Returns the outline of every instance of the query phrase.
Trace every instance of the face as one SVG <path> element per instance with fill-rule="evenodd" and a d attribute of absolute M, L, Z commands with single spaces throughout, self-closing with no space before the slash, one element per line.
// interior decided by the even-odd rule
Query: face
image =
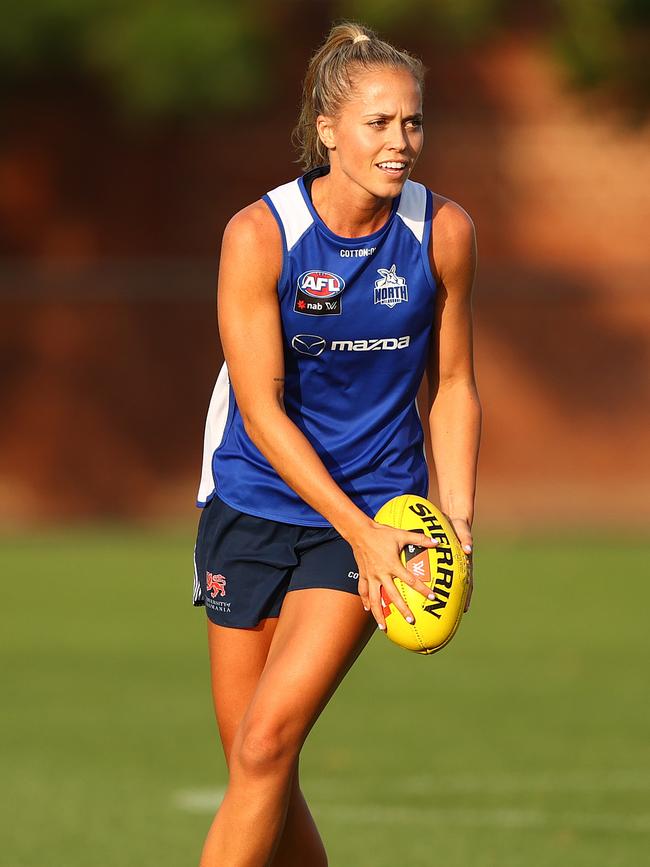
<path fill-rule="evenodd" d="M 319 135 L 330 150 L 331 167 L 339 169 L 350 179 L 373 195 L 381 198 L 398 196 L 423 147 L 422 100 L 419 85 L 408 70 L 380 68 L 359 73 L 353 77 L 354 95 L 341 106 L 337 118 L 319 116 L 317 120 Z"/>

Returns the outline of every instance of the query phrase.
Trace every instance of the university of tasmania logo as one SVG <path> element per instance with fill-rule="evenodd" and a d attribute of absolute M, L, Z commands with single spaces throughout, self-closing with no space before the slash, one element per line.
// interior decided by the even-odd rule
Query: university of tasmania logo
<path fill-rule="evenodd" d="M 405 278 L 396 274 L 396 266 L 394 263 L 390 269 L 381 268 L 377 269 L 382 278 L 375 281 L 374 286 L 374 304 L 381 304 L 391 308 L 399 303 L 408 301 L 408 290 Z"/>
<path fill-rule="evenodd" d="M 213 599 L 218 595 L 222 596 L 226 596 L 226 578 L 220 574 L 213 575 L 212 573 L 208 572 L 206 574 L 206 587 L 208 591 Z"/>

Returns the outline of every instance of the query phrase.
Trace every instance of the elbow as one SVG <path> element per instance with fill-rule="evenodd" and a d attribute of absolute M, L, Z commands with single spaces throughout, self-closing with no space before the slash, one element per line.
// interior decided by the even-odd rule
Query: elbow
<path fill-rule="evenodd" d="M 244 429 L 247 435 L 252 442 L 256 444 L 257 438 L 258 436 L 259 424 L 255 414 L 252 415 L 249 413 L 242 411 L 240 412 Z"/>
<path fill-rule="evenodd" d="M 255 407 L 252 411 L 240 410 L 243 426 L 246 433 L 250 440 L 259 448 L 269 427 L 273 427 L 277 422 L 277 414 L 286 415 L 283 403 L 279 403 L 265 408 Z"/>

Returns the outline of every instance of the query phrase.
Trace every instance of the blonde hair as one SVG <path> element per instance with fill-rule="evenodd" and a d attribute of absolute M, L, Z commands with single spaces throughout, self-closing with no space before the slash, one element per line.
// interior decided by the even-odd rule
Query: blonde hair
<path fill-rule="evenodd" d="M 385 67 L 392 69 L 405 69 L 412 74 L 423 93 L 425 68 L 419 58 L 398 49 L 378 37 L 375 32 L 361 24 L 346 20 L 332 26 L 327 38 L 310 59 L 303 83 L 302 99 L 298 121 L 292 132 L 292 140 L 299 153 L 297 160 L 306 171 L 316 166 L 329 163 L 328 149 L 319 137 L 315 122 L 319 114 L 336 117 L 343 103 L 352 97 L 354 91 L 353 72 Z"/>

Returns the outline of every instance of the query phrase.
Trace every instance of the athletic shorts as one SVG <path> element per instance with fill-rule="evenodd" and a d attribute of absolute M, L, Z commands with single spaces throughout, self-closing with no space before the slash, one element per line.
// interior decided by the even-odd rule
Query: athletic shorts
<path fill-rule="evenodd" d="M 278 617 L 286 593 L 293 590 L 312 588 L 328 588 L 358 595 L 358 569 L 351 546 L 333 527 L 315 527 L 297 526 L 243 513 L 227 505 L 215 495 L 203 509 L 199 521 L 194 557 L 194 584 L 193 605 L 205 607 L 208 618 L 215 624 L 243 628 L 255 627 L 263 618 Z"/>

